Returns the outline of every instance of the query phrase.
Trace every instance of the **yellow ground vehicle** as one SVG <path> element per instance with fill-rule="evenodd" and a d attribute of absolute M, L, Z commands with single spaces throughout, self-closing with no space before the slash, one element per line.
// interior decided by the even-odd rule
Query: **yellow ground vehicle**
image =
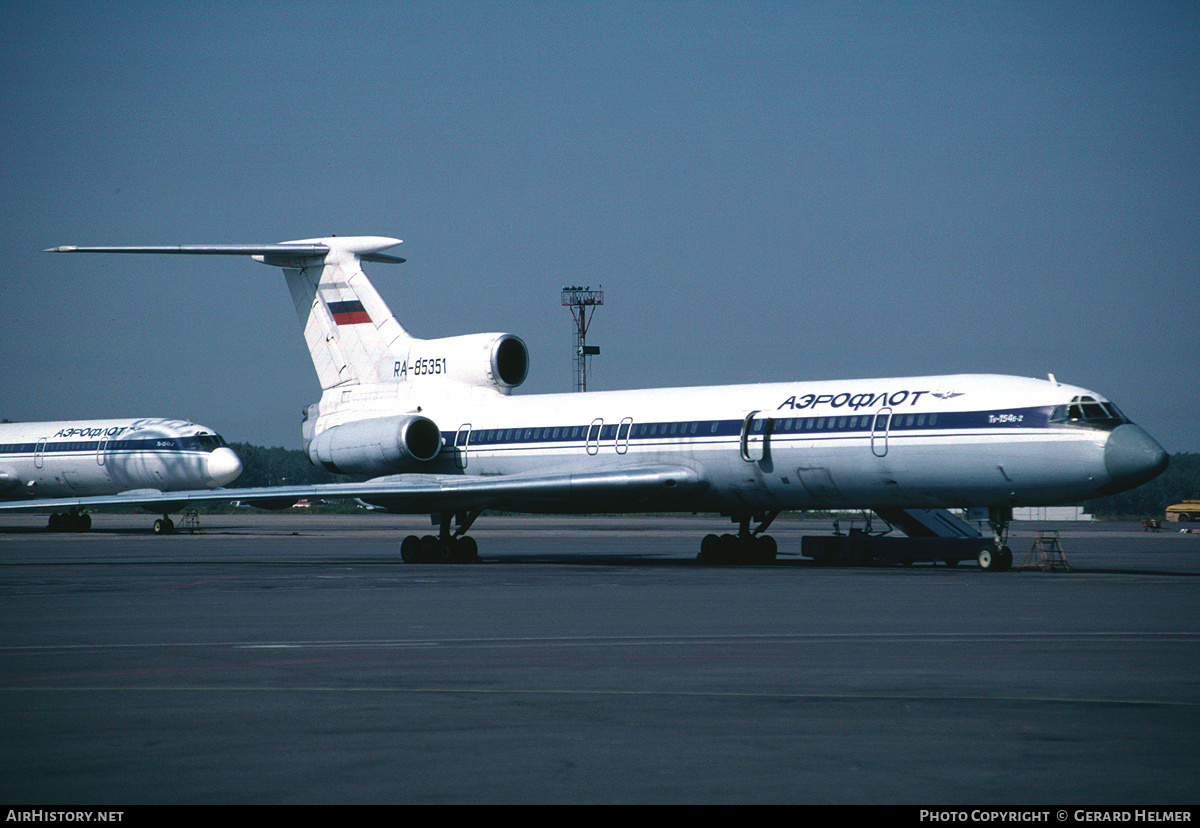
<path fill-rule="evenodd" d="M 1200 500 L 1186 500 L 1181 503 L 1168 506 L 1165 511 L 1167 521 L 1188 522 L 1200 522 Z"/>

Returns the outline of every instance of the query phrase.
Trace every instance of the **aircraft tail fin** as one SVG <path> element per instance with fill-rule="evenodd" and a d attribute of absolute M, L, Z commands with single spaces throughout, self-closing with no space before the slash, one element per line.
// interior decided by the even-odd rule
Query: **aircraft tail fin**
<path fill-rule="evenodd" d="M 330 248 L 324 256 L 293 259 L 272 255 L 256 256 L 262 262 L 282 266 L 322 390 L 348 385 L 372 384 L 391 380 L 396 359 L 406 360 L 411 337 L 399 323 L 362 271 L 361 261 L 403 262 L 379 251 L 398 244 L 398 240 L 373 237 L 315 239 Z"/>

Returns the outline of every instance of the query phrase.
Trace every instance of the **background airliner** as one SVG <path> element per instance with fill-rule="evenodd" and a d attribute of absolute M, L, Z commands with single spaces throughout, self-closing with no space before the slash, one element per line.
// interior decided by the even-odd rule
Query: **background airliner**
<path fill-rule="evenodd" d="M 235 480 L 243 469 L 239 457 L 214 430 L 182 420 L 141 418 L 0 424 L 0 499 L 7 501 L 0 508 L 31 510 L 45 508 L 48 499 L 56 499 L 66 511 L 51 515 L 49 528 L 56 531 L 82 531 L 90 528 L 90 516 L 80 511 L 80 500 L 87 497 L 89 505 L 142 503 L 140 498 L 155 497 L 162 492 L 215 488 Z M 155 525 L 156 531 L 170 534 L 174 525 L 166 513 L 175 510 L 160 502 L 155 509 L 165 514 Z"/>
<path fill-rule="evenodd" d="M 363 273 L 360 262 L 403 262 L 385 252 L 401 241 L 382 237 L 332 237 L 276 244 L 155 247 L 58 247 L 55 252 L 157 253 L 243 255 L 283 268 L 323 393 L 307 410 L 302 435 L 309 458 L 335 472 L 365 476 L 363 483 L 178 493 L 182 500 L 354 497 L 398 512 L 431 514 L 439 535 L 405 537 L 400 549 L 404 561 L 465 561 L 477 558 L 476 544 L 466 533 L 485 508 L 552 513 L 643 511 L 715 511 L 737 523 L 738 534 L 710 535 L 701 542 L 701 560 L 762 562 L 776 557 L 776 543 L 764 532 L 782 510 L 866 508 L 885 515 L 924 509 L 985 507 L 997 539 L 977 556 L 983 569 L 1007 570 L 1013 558 L 1002 540 L 1013 506 L 1068 503 L 1132 488 L 1162 472 L 1167 453 L 1101 394 L 1055 381 L 992 375 L 957 375 L 520 396 L 512 393 L 526 378 L 530 359 L 523 341 L 509 333 L 491 333 L 422 340 L 408 335 Z"/>

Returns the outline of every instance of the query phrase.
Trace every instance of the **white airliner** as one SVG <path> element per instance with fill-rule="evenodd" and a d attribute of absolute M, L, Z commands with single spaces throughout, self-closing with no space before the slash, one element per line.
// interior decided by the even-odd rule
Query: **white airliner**
<path fill-rule="evenodd" d="M 0 499 L 7 501 L 0 508 L 25 509 L 44 507 L 46 499 L 59 499 L 68 512 L 52 514 L 49 528 L 56 531 L 82 531 L 90 528 L 90 518 L 73 499 L 88 498 L 88 505 L 141 503 L 144 497 L 158 497 L 163 492 L 221 487 L 237 478 L 243 469 L 239 457 L 214 430 L 179 419 L 134 419 L 12 423 L 0 424 Z M 160 501 L 163 518 L 154 525 L 157 532 L 170 533 L 174 527 Z"/>
<path fill-rule="evenodd" d="M 709 535 L 701 545 L 701 560 L 758 561 L 774 559 L 777 545 L 764 531 L 782 510 L 870 509 L 885 515 L 907 510 L 984 507 L 996 532 L 996 543 L 978 555 L 983 569 L 1008 569 L 1012 556 L 1002 542 L 1012 507 L 1075 502 L 1132 488 L 1158 475 L 1168 463 L 1164 449 L 1100 394 L 1055 381 L 993 375 L 956 375 L 520 396 L 511 392 L 525 380 L 530 359 L 524 342 L 510 333 L 491 333 L 422 340 L 406 333 L 361 270 L 361 262 L 403 262 L 383 252 L 401 242 L 383 237 L 333 237 L 276 244 L 157 247 L 59 247 L 53 251 L 246 255 L 283 269 L 324 394 L 308 410 L 302 427 L 309 458 L 332 471 L 367 477 L 364 483 L 224 491 L 224 499 L 353 497 L 403 513 L 430 513 L 440 528 L 439 536 L 407 537 L 400 547 L 404 561 L 472 560 L 477 546 L 466 533 L 485 508 L 551 513 L 646 511 L 720 512 L 739 524 L 739 534 Z M 222 499 L 216 492 L 184 493 L 189 503 Z"/>

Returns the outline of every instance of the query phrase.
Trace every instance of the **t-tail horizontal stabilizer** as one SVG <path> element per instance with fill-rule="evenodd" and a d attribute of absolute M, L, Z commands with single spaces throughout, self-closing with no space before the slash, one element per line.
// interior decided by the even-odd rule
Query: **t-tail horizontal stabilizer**
<path fill-rule="evenodd" d="M 269 264 L 276 264 L 272 259 L 277 257 L 282 260 L 281 267 L 295 259 L 321 258 L 334 249 L 352 254 L 361 261 L 384 263 L 403 263 L 405 259 L 381 252 L 402 243 L 399 239 L 371 236 L 360 236 L 268 244 L 227 244 L 205 245 L 141 246 L 83 246 L 69 245 L 47 248 L 46 252 L 171 254 L 216 255 L 241 255 L 252 256 Z"/>
<path fill-rule="evenodd" d="M 396 364 L 407 360 L 409 337 L 362 272 L 361 262 L 401 263 L 406 260 L 382 252 L 402 243 L 400 239 L 378 236 L 331 237 L 270 244 L 234 244 L 155 246 L 64 246 L 49 248 L 47 252 L 224 255 L 246 255 L 262 263 L 283 268 L 322 390 L 390 381 Z"/>

